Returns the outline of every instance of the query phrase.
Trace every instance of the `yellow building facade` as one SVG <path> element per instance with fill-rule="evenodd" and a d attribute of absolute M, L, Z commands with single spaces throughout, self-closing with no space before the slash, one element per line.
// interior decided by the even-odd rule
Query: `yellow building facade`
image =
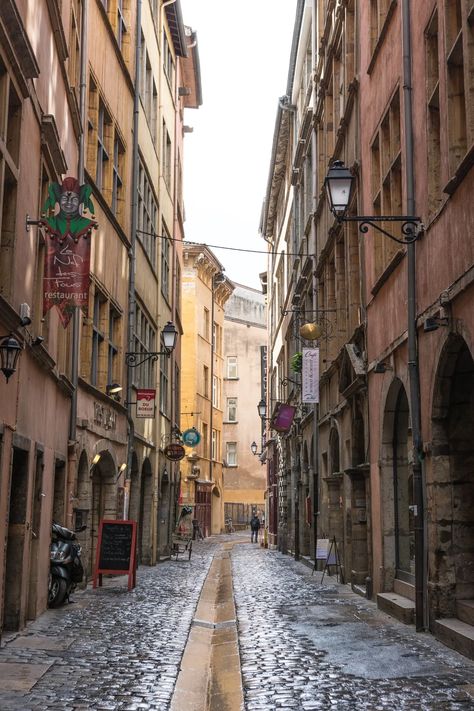
<path fill-rule="evenodd" d="M 199 443 L 193 447 L 186 447 L 186 456 L 181 462 L 181 487 L 180 504 L 192 507 L 192 518 L 198 522 L 204 536 L 222 532 L 224 525 L 223 457 L 223 385 L 224 369 L 223 346 L 224 306 L 235 286 L 223 275 L 223 268 L 211 250 L 202 245 L 186 246 L 184 251 L 182 289 L 182 309 L 184 333 L 182 338 L 181 427 L 183 433 L 194 428 L 199 432 Z"/>

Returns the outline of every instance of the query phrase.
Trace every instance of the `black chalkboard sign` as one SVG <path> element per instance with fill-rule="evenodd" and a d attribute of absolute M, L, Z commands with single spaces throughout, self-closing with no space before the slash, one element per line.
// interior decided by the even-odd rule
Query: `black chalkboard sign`
<path fill-rule="evenodd" d="M 135 580 L 136 560 L 135 556 L 136 540 L 136 522 L 129 520 L 100 520 L 96 557 L 96 565 L 94 575 L 93 585 L 95 589 L 98 577 L 100 587 L 102 583 L 102 574 L 121 574 L 128 573 L 129 579 L 129 589 L 135 586 Z"/>

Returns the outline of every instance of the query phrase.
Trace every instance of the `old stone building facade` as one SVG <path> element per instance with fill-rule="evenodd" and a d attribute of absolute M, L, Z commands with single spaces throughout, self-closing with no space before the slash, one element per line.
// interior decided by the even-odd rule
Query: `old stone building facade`
<path fill-rule="evenodd" d="M 394 0 L 298 2 L 286 95 L 279 102 L 261 231 L 271 248 L 267 278 L 269 339 L 269 406 L 283 398 L 297 407 L 292 427 L 284 436 L 269 432 L 268 482 L 279 490 L 272 535 L 279 549 L 314 558 L 318 540 L 336 538 L 344 580 L 394 614 L 432 631 L 455 648 L 473 654 L 468 642 L 471 629 L 472 571 L 471 453 L 473 398 L 472 236 L 473 213 L 471 204 L 473 139 L 470 117 L 472 110 L 471 3 L 462 1 L 412 3 Z M 335 218 L 326 199 L 325 177 L 337 159 L 349 168 L 355 183 L 344 219 Z M 300 374 L 291 370 L 293 354 L 319 347 L 319 404 L 304 403 Z M 415 241 L 403 231 L 404 215 L 416 224 Z M 302 324 L 315 323 L 317 330 L 299 332 Z"/>
<path fill-rule="evenodd" d="M 0 334 L 22 347 L 15 370 L 1 379 L 0 434 L 0 629 L 18 630 L 45 609 L 47 602 L 51 524 L 53 520 L 71 528 L 85 524 L 87 529 L 79 535 L 87 577 L 94 569 L 99 520 L 132 516 L 138 520 L 139 559 L 152 564 L 167 546 L 175 517 L 179 473 L 171 466 L 164 486 L 165 461 L 159 451 L 164 437 L 179 420 L 179 402 L 172 395 L 180 389 L 179 344 L 172 359 L 161 358 L 159 370 L 151 359 L 138 368 L 127 367 L 125 354 L 136 351 L 145 356 L 161 350 L 160 331 L 171 320 L 180 334 L 180 242 L 183 236 L 182 164 L 184 108 L 197 108 L 201 102 L 198 50 L 195 34 L 184 26 L 180 3 L 117 3 L 104 0 L 24 3 L 7 0 L 0 7 Z M 91 187 L 85 218 L 98 222 L 91 235 L 90 278 L 87 307 L 75 311 L 65 328 L 57 307 L 43 313 L 43 279 L 47 241 L 38 220 L 52 184 L 60 184 L 68 175 Z M 146 385 L 157 389 L 157 418 L 134 421 L 135 389 Z"/>

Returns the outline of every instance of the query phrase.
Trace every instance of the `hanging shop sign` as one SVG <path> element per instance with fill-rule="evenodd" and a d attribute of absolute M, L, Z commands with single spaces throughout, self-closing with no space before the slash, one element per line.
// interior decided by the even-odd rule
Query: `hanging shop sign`
<path fill-rule="evenodd" d="M 302 403 L 319 403 L 319 348 L 304 348 L 302 352 Z"/>
<path fill-rule="evenodd" d="M 155 405 L 156 389 L 137 389 L 136 393 L 137 397 L 136 408 L 136 416 L 140 418 L 155 418 Z"/>
<path fill-rule="evenodd" d="M 294 417 L 297 407 L 283 403 L 278 403 L 276 407 L 270 423 L 271 428 L 279 432 L 288 432 L 293 422 Z"/>
<path fill-rule="evenodd" d="M 185 450 L 183 446 L 178 443 L 174 442 L 167 445 L 164 449 L 164 453 L 165 457 L 171 461 L 178 461 L 182 459 L 185 455 Z"/>
<path fill-rule="evenodd" d="M 181 436 L 182 441 L 186 446 L 190 447 L 194 447 L 198 445 L 201 440 L 201 435 L 196 428 L 193 427 L 184 431 Z"/>
<path fill-rule="evenodd" d="M 80 307 L 87 313 L 90 277 L 91 232 L 99 226 L 94 218 L 94 208 L 90 196 L 93 188 L 86 184 L 80 185 L 76 178 L 68 177 L 61 183 L 51 183 L 48 188 L 48 196 L 43 207 L 40 223 L 45 233 L 46 243 L 43 285 L 43 316 L 54 306 L 57 306 L 63 327 L 66 328 L 76 307 Z M 89 211 L 91 218 L 87 217 L 79 210 L 82 204 L 85 211 Z M 60 211 L 55 212 L 57 204 Z"/>

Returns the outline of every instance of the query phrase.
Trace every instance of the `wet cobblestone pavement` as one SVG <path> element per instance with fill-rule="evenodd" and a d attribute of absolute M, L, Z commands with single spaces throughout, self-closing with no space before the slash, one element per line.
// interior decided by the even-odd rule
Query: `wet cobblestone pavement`
<path fill-rule="evenodd" d="M 235 600 L 237 611 L 245 706 L 246 711 L 307 710 L 394 711 L 400 709 L 415 711 L 466 711 L 474 709 L 474 687 L 474 663 L 448 649 L 428 634 L 419 633 L 379 612 L 375 605 L 328 578 L 320 586 L 321 574 L 286 556 L 254 546 L 235 546 L 232 555 Z"/>
<path fill-rule="evenodd" d="M 211 540 L 195 545 L 191 561 L 166 561 L 153 568 L 140 567 L 137 574 L 137 587 L 129 592 L 124 581 L 110 578 L 106 582 L 107 587 L 73 595 L 74 603 L 55 610 L 49 610 L 24 631 L 31 637 L 59 637 L 63 645 L 70 644 L 69 649 L 35 649 L 13 646 L 23 639 L 18 638 L 0 649 L 0 664 L 7 662 L 37 664 L 54 664 L 24 697 L 20 692 L 0 692 L 0 711 L 34 711 L 48 709 L 59 711 L 134 711 L 145 709 L 156 711 L 168 710 L 194 611 L 216 546 Z"/>
<path fill-rule="evenodd" d="M 237 613 L 245 711 L 314 710 L 333 711 L 466 711 L 474 709 L 474 663 L 438 643 L 430 634 L 421 634 L 378 611 L 376 606 L 328 577 L 320 586 L 321 574 L 279 553 L 245 542 L 237 534 L 213 538 L 195 545 L 191 561 L 167 561 L 153 568 L 140 567 L 135 591 L 127 592 L 126 582 L 108 578 L 105 588 L 94 591 L 89 589 L 74 596 L 75 603 L 46 613 L 3 646 L 0 650 L 0 711 L 139 711 L 168 711 L 200 593 L 214 554 L 221 549 L 220 543 L 235 541 L 231 554 L 234 590 Z M 8 691 L 1 681 L 14 667 L 32 671 L 38 678 L 29 691 Z"/>

